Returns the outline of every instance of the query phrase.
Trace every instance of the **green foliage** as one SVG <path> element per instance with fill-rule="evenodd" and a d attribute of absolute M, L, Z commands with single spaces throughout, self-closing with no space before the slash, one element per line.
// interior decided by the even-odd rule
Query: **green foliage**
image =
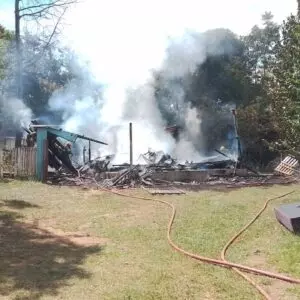
<path fill-rule="evenodd" d="M 74 74 L 71 71 L 72 57 L 73 59 L 72 53 L 67 49 L 61 49 L 54 46 L 44 46 L 44 42 L 37 37 L 33 36 L 26 36 L 23 41 L 23 65 L 24 65 L 22 77 L 23 77 L 23 97 L 25 102 L 33 111 L 36 116 L 38 116 L 47 112 L 48 101 L 54 91 L 61 89 L 70 81 L 74 78 Z"/>
<path fill-rule="evenodd" d="M 13 33 L 10 31 L 6 29 L 5 28 L 5 27 L 0 24 L 0 40 L 3 41 L 11 41 L 13 38 Z"/>
<path fill-rule="evenodd" d="M 266 156 L 270 159 L 276 153 L 289 153 L 299 155 L 300 135 L 300 55 L 300 26 L 299 17 L 291 15 L 282 25 L 279 30 L 278 25 L 274 24 L 270 14 L 263 15 L 264 24 L 264 28 L 254 27 L 249 36 L 243 38 L 247 46 L 247 60 L 252 71 L 254 80 L 260 85 L 259 97 L 256 97 L 251 105 L 242 108 L 240 113 L 241 127 L 241 133 L 245 140 L 248 153 L 252 153 L 252 158 L 257 152 L 261 158 L 258 160 L 267 162 Z"/>
<path fill-rule="evenodd" d="M 273 16 L 270 12 L 266 12 L 262 17 L 263 27 L 261 28 L 256 25 L 252 29 L 249 35 L 241 38 L 245 44 L 245 61 L 251 71 L 253 80 L 258 83 L 262 83 L 267 75 L 268 68 L 273 64 L 276 60 L 277 47 L 280 39 L 280 26 L 273 22 Z"/>
<path fill-rule="evenodd" d="M 78 91 L 78 87 L 89 86 L 81 89 L 90 92 L 90 95 L 95 95 L 99 96 L 100 88 L 99 84 L 95 84 L 85 66 L 78 66 L 75 54 L 69 49 L 65 47 L 63 48 L 54 43 L 46 44 L 42 36 L 31 35 L 27 33 L 22 38 L 22 72 L 23 100 L 26 105 L 32 110 L 34 117 L 41 117 L 46 116 L 53 122 L 61 123 L 62 111 L 56 111 L 54 114 L 49 107 L 49 100 L 55 92 L 62 91 L 71 83 L 77 88 L 76 93 L 69 97 L 84 97 L 81 91 Z M 1 87 L 8 96 L 15 96 L 16 84 L 15 76 L 17 67 L 14 53 L 15 49 L 14 44 L 9 44 L 5 50 L 6 54 L 6 64 L 2 70 L 5 71 L 5 80 L 2 81 Z M 66 100 L 62 98 L 62 102 Z"/>
<path fill-rule="evenodd" d="M 3 80 L 5 75 L 6 63 L 6 61 L 5 56 L 8 48 L 13 38 L 13 34 L 0 24 L 0 80 Z"/>
<path fill-rule="evenodd" d="M 273 22 L 273 17 L 271 13 L 267 12 L 262 16 L 263 27 L 254 26 L 248 36 L 240 37 L 245 46 L 244 61 L 250 74 L 250 78 L 252 83 L 250 101 L 243 101 L 239 111 L 240 134 L 243 142 L 244 154 L 244 159 L 251 163 L 260 167 L 265 165 L 277 155 L 276 150 L 273 146 L 278 140 L 279 136 L 279 128 L 276 114 L 272 106 L 269 87 L 271 81 L 273 77 L 273 68 L 277 61 L 278 50 L 280 43 L 280 26 Z"/>
<path fill-rule="evenodd" d="M 279 130 L 279 138 L 273 146 L 282 151 L 296 151 L 299 149 L 300 141 L 300 75 L 300 38 L 300 26 L 299 19 L 295 16 L 291 16 L 283 23 L 282 30 L 282 41 L 278 48 L 278 52 L 276 58 L 276 62 L 272 70 L 273 76 L 268 86 L 269 96 L 272 109 L 275 115 Z"/>
<path fill-rule="evenodd" d="M 242 138 L 244 152 L 243 155 L 243 159 L 254 166 L 262 167 L 277 156 L 276 151 L 270 147 L 270 143 L 275 143 L 279 137 L 279 129 L 274 115 L 270 109 L 262 99 L 261 99 L 238 110 L 239 129 L 239 133 Z"/>

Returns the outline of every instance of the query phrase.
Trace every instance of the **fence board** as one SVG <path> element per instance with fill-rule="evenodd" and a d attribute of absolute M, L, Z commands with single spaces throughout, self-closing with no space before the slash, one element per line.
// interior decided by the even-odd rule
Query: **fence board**
<path fill-rule="evenodd" d="M 1 149 L 12 150 L 15 148 L 15 137 L 4 137 L 0 138 L 0 147 Z M 26 139 L 22 138 L 21 143 L 22 147 L 24 147 L 28 144 L 27 143 Z"/>
<path fill-rule="evenodd" d="M 3 151 L 0 147 L 0 178 L 3 178 Z"/>
<path fill-rule="evenodd" d="M 14 176 L 27 177 L 36 176 L 36 149 L 31 147 L 22 147 L 20 148 L 15 148 L 11 150 L 0 149 L 0 177 L 3 177 L 5 175 Z"/>

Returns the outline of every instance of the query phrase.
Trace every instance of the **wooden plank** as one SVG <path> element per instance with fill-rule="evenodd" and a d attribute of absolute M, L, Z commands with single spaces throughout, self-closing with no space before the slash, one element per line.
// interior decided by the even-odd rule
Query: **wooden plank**
<path fill-rule="evenodd" d="M 295 168 L 297 167 L 299 163 L 298 160 L 293 157 L 289 156 L 286 156 L 283 161 L 275 168 L 275 172 L 276 171 L 283 174 L 287 175 L 291 175 L 295 172 Z"/>
<path fill-rule="evenodd" d="M 37 174 L 37 178 L 39 181 L 43 181 L 44 180 L 45 164 L 47 164 L 47 169 L 48 167 L 48 163 L 49 162 L 45 161 L 46 155 L 46 150 L 44 150 L 45 145 L 46 147 L 45 140 L 47 140 L 47 129 L 45 128 L 39 128 L 39 133 L 37 136 L 37 149 L 38 149 L 36 157 Z"/>
<path fill-rule="evenodd" d="M 164 189 L 144 189 L 148 192 L 153 195 L 161 194 L 159 195 L 166 194 L 170 195 L 175 194 L 185 194 L 185 192 L 180 190 L 175 189 L 165 190 L 167 189 L 162 190 Z"/>
<path fill-rule="evenodd" d="M 46 138 L 43 142 L 44 145 L 43 150 L 43 159 L 42 182 L 46 182 L 48 175 L 48 141 Z"/>
<path fill-rule="evenodd" d="M 29 152 L 28 150 L 28 171 L 31 177 L 33 174 L 33 164 L 32 157 L 34 152 L 32 150 L 35 148 L 28 148 Z"/>
<path fill-rule="evenodd" d="M 9 167 L 10 173 L 13 175 L 11 176 L 17 175 L 17 155 L 16 151 L 17 152 L 15 148 L 11 148 L 13 149 L 10 149 L 10 154 Z"/>
<path fill-rule="evenodd" d="M 36 173 L 36 158 L 37 152 L 35 148 L 32 148 L 32 174 L 35 175 Z"/>
<path fill-rule="evenodd" d="M 13 155 L 14 155 L 12 150 L 8 150 L 2 149 L 2 155 L 1 153 L 2 159 L 1 157 L 2 163 L 1 162 L 2 167 L 2 171 L 1 171 L 3 174 L 8 173 L 14 175 L 13 164 Z"/>
<path fill-rule="evenodd" d="M 36 174 L 36 149 L 34 148 L 29 148 L 29 170 L 30 176 L 35 176 Z"/>
<path fill-rule="evenodd" d="M 0 149 L 0 178 L 3 178 L 3 151 L 4 150 Z"/>
<path fill-rule="evenodd" d="M 26 157 L 27 155 L 26 166 L 28 176 L 31 176 L 31 153 L 33 153 L 29 150 L 31 150 L 30 148 L 26 148 L 27 153 Z"/>
<path fill-rule="evenodd" d="M 19 148 L 15 148 L 12 150 L 13 152 L 14 161 L 11 163 L 13 163 L 14 173 L 15 175 L 19 176 L 21 172 L 21 168 L 19 156 L 20 156 L 19 153 Z"/>

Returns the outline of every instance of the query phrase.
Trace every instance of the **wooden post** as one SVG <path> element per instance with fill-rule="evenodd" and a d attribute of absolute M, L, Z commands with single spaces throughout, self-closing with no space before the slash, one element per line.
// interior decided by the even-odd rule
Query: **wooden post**
<path fill-rule="evenodd" d="M 44 140 L 43 155 L 43 167 L 42 182 L 46 182 L 48 174 L 48 139 L 46 139 Z"/>
<path fill-rule="evenodd" d="M 85 164 L 86 161 L 85 160 L 86 156 L 85 158 L 86 147 L 84 145 L 83 150 L 83 163 Z"/>
<path fill-rule="evenodd" d="M 0 178 L 3 178 L 3 151 L 4 150 L 0 149 Z"/>
<path fill-rule="evenodd" d="M 14 177 L 18 176 L 20 173 L 21 166 L 20 161 L 20 154 L 19 149 L 21 148 L 16 148 L 12 150 L 12 161 L 13 171 Z"/>
<path fill-rule="evenodd" d="M 132 138 L 132 124 L 130 121 L 129 126 L 129 131 L 130 147 L 130 166 L 132 166 L 133 162 L 133 153 Z"/>
<path fill-rule="evenodd" d="M 20 148 L 22 144 L 22 139 L 23 133 L 19 131 L 16 132 L 15 143 L 15 148 Z"/>
<path fill-rule="evenodd" d="M 89 141 L 89 161 L 91 161 L 91 141 Z"/>
<path fill-rule="evenodd" d="M 45 142 L 47 139 L 47 129 L 45 128 L 38 128 L 37 133 L 37 145 L 36 164 L 36 171 L 37 177 L 39 181 L 43 181 L 44 180 L 45 164 L 47 164 L 47 170 L 48 168 L 48 159 L 47 157 L 47 161 L 45 161 L 45 156 L 46 150 L 48 155 L 48 148 L 47 146 L 45 150 L 45 145 L 46 146 Z"/>
<path fill-rule="evenodd" d="M 236 110 L 234 109 L 232 109 L 232 111 L 234 123 L 235 132 L 237 144 L 238 150 L 238 161 L 241 157 L 242 153 L 241 149 L 240 138 L 238 134 L 238 127 L 236 115 Z"/>

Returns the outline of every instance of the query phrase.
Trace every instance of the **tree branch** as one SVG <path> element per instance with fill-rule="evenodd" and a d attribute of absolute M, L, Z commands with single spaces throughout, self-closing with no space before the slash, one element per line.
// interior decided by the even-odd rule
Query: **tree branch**
<path fill-rule="evenodd" d="M 34 9 L 38 8 L 47 7 L 50 5 L 50 6 L 62 0 L 57 0 L 51 3 L 35 5 L 22 8 L 19 9 L 20 13 L 21 11 L 25 11 L 30 9 Z"/>
<path fill-rule="evenodd" d="M 60 16 L 59 16 L 57 21 L 51 34 L 48 41 L 44 47 L 44 49 L 49 45 L 51 41 L 57 30 L 58 26 L 60 23 L 60 22 L 64 15 L 67 9 L 67 7 L 65 7 L 63 11 Z"/>
<path fill-rule="evenodd" d="M 54 36 L 57 31 L 57 29 L 67 9 L 67 7 L 65 7 L 63 11 L 60 16 L 59 16 L 57 21 L 48 40 L 47 43 L 45 40 L 45 45 L 41 48 L 43 48 L 42 52 L 37 56 L 39 57 L 35 57 L 34 60 L 30 61 L 26 63 L 27 66 L 37 62 L 42 58 L 46 50 L 50 44 Z"/>
<path fill-rule="evenodd" d="M 49 3 L 47 3 L 36 5 L 30 6 L 19 9 L 20 12 L 23 11 L 34 9 L 43 8 L 43 7 L 47 8 L 58 7 L 66 5 L 73 4 L 79 1 L 75 0 L 73 0 L 65 1 L 61 0 L 57 0 Z"/>
<path fill-rule="evenodd" d="M 32 7 L 23 8 L 22 10 L 29 10 L 29 12 L 27 13 L 20 14 L 19 18 L 25 17 L 29 17 L 42 16 L 42 14 L 54 8 L 64 7 L 73 4 L 78 3 L 78 0 L 74 0 L 66 1 L 61 2 L 61 0 L 58 0 L 52 3 L 40 5 L 41 6 L 37 6 L 34 8 L 38 8 L 44 6 L 46 7 L 36 11 L 32 11 L 32 9 L 34 9 L 33 5 Z M 57 3 L 60 2 L 62 3 Z"/>

